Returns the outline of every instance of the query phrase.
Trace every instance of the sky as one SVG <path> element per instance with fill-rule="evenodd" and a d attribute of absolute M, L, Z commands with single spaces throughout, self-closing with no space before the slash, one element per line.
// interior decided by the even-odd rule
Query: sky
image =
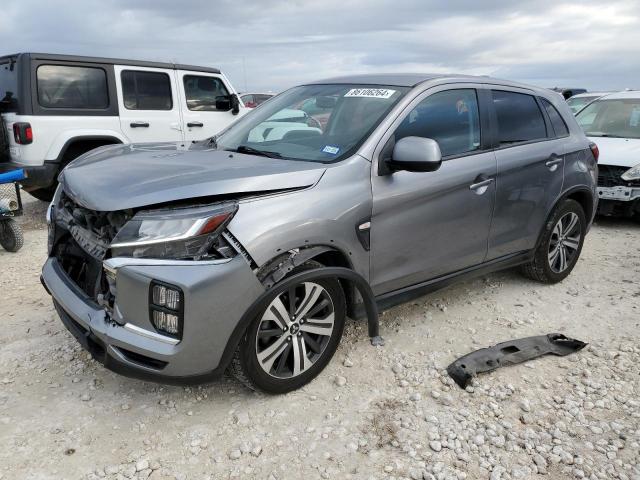
<path fill-rule="evenodd" d="M 640 87 L 640 0 L 625 0 L 565 2 L 561 0 L 456 0 L 445 1 L 423 0 L 250 0 L 3 0 L 0 18 L 0 54 L 27 51 L 141 59 L 220 67 L 239 91 L 279 91 L 307 81 L 354 73 L 389 72 L 459 73 L 495 76 L 546 87 L 584 87 L 590 90 L 614 90 Z"/>

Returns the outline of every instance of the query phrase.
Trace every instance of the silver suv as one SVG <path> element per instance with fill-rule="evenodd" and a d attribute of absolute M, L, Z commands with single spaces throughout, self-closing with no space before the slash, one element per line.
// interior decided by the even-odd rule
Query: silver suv
<path fill-rule="evenodd" d="M 295 87 L 264 103 L 217 136 L 201 142 L 106 146 L 83 155 L 65 168 L 49 212 L 49 254 L 41 276 L 65 325 L 100 363 L 123 374 L 170 383 L 208 381 L 230 368 L 245 384 L 276 394 L 301 387 L 320 373 L 337 349 L 347 317 L 366 317 L 373 344 L 380 344 L 377 311 L 466 277 L 515 266 L 535 280 L 552 283 L 563 280 L 575 266 L 596 208 L 597 149 L 584 135 L 563 99 L 551 91 L 485 77 L 418 75 L 368 75 L 333 79 Z"/>

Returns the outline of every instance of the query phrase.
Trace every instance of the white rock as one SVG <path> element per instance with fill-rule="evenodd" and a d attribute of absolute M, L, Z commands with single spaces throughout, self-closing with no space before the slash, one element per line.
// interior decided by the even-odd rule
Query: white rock
<path fill-rule="evenodd" d="M 435 451 L 439 453 L 442 449 L 442 445 L 440 441 L 430 441 L 429 444 L 430 448 Z"/>

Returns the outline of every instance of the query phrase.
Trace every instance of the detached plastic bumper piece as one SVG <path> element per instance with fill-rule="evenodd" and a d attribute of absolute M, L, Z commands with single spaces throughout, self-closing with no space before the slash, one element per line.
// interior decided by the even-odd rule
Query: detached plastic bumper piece
<path fill-rule="evenodd" d="M 579 351 L 588 344 L 568 337 L 558 333 L 551 333 L 546 335 L 529 337 L 500 343 L 494 346 L 478 350 L 459 358 L 447 367 L 447 372 L 461 388 L 465 389 L 475 374 L 491 371 L 504 366 L 518 364 L 544 355 L 551 354 L 559 356 L 564 356 Z"/>

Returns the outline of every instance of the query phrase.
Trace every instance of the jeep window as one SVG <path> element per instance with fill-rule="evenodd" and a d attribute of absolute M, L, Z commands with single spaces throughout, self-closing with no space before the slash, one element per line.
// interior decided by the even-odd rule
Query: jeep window
<path fill-rule="evenodd" d="M 184 85 L 187 107 L 191 111 L 216 111 L 216 100 L 220 97 L 226 97 L 230 94 L 221 79 L 214 77 L 204 76 L 184 75 Z"/>
<path fill-rule="evenodd" d="M 15 57 L 11 57 L 9 58 L 4 58 L 0 64 L 0 112 L 13 111 L 17 111 L 18 89 L 17 72 L 18 68 L 15 62 Z"/>
<path fill-rule="evenodd" d="M 640 138 L 640 98 L 629 98 L 625 99 L 614 99 L 598 100 L 592 103 L 582 110 L 576 117 L 579 124 L 584 130 L 587 136 L 598 137 Z"/>
<path fill-rule="evenodd" d="M 494 105 L 497 117 L 498 127 L 499 142 L 501 146 L 517 143 L 545 139 L 547 135 L 546 127 L 542 113 L 535 98 L 531 95 L 505 91 L 497 91 L 492 91 Z"/>
<path fill-rule="evenodd" d="M 36 72 L 38 102 L 41 107 L 48 108 L 75 109 L 105 109 L 109 107 L 109 102 L 106 73 L 102 68 L 55 65 L 40 65 Z"/>
<path fill-rule="evenodd" d="M 478 103 L 475 89 L 456 89 L 436 93 L 428 97 L 418 104 L 405 118 L 395 133 L 395 142 L 407 136 L 414 136 L 430 138 L 438 142 L 443 157 L 462 154 L 480 149 L 480 127 Z"/>
<path fill-rule="evenodd" d="M 122 88 L 125 108 L 132 110 L 171 110 L 173 106 L 170 77 L 166 73 L 158 72 L 125 70 L 121 72 Z"/>
<path fill-rule="evenodd" d="M 250 112 L 225 131 L 216 141 L 220 149 L 271 156 L 295 160 L 326 162 L 338 161 L 354 153 L 391 109 L 409 89 L 405 87 L 377 85 L 326 84 L 295 87 L 271 99 L 259 108 Z"/>
<path fill-rule="evenodd" d="M 569 135 L 569 131 L 567 126 L 564 120 L 561 115 L 555 107 L 547 99 L 541 98 L 542 105 L 543 105 L 548 115 L 556 137 L 564 137 Z"/>

